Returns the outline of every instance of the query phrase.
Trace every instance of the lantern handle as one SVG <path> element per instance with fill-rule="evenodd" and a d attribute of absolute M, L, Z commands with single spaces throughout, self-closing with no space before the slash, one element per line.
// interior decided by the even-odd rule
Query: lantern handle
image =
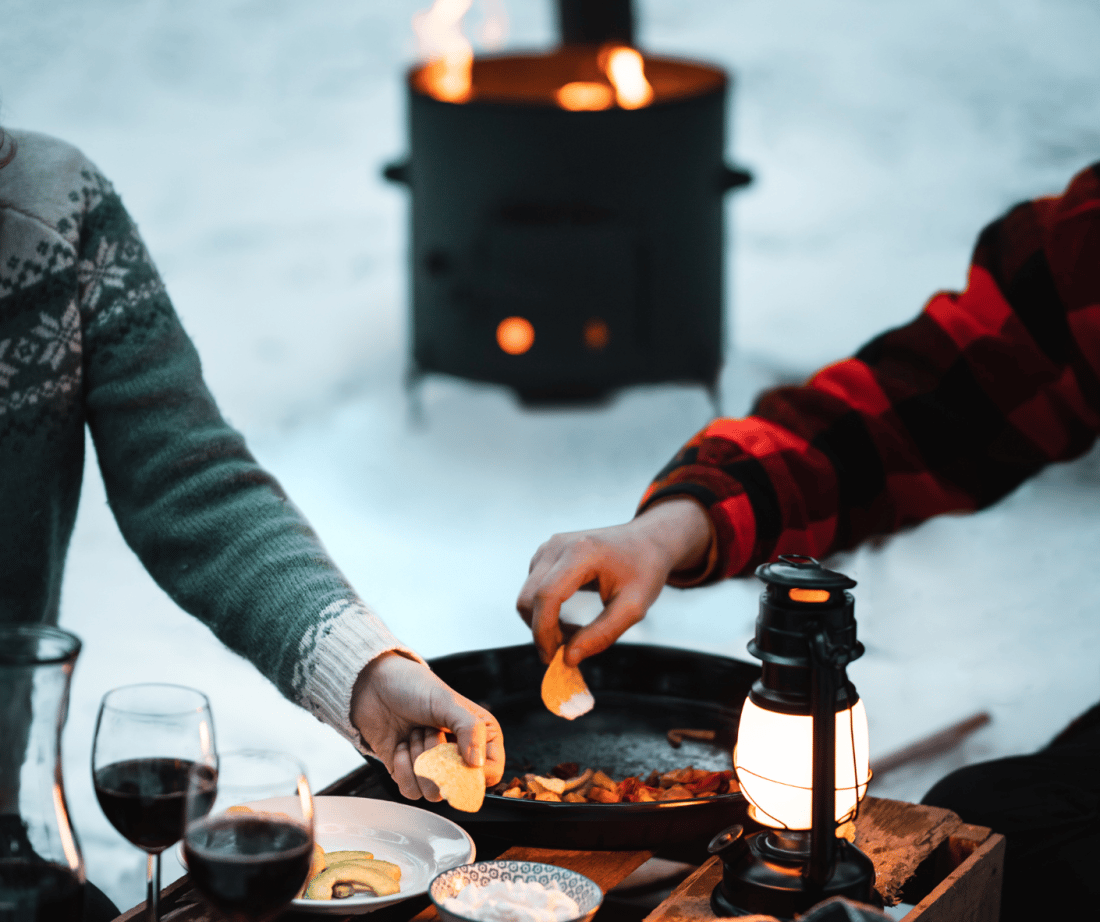
<path fill-rule="evenodd" d="M 838 682 L 838 673 L 843 667 L 835 664 L 835 659 L 845 651 L 832 643 L 824 626 L 819 625 L 809 639 L 812 730 L 812 776 L 810 858 L 804 872 L 811 889 L 823 891 L 834 870 L 836 858 L 835 811 L 835 704 Z"/>

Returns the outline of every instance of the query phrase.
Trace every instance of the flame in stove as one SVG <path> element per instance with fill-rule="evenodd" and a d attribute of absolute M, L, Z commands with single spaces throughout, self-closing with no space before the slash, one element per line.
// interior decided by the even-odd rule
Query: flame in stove
<path fill-rule="evenodd" d="M 603 83 L 578 81 L 568 83 L 560 87 L 556 93 L 556 99 L 562 108 L 572 111 L 596 111 L 610 108 L 614 100 L 614 94 L 611 87 Z"/>
<path fill-rule="evenodd" d="M 641 54 L 635 49 L 624 46 L 607 46 L 599 52 L 598 63 L 608 82 L 578 81 L 565 84 L 556 91 L 556 100 L 561 107 L 573 111 L 596 111 L 610 108 L 615 104 L 624 109 L 636 109 L 649 105 L 653 99 L 653 90 L 644 73 L 644 62 Z"/>
<path fill-rule="evenodd" d="M 451 102 L 464 102 L 471 97 L 473 53 L 472 47 L 461 31 L 461 22 L 473 0 L 435 0 L 431 8 L 413 15 L 413 27 L 417 35 L 421 55 L 429 59 L 422 72 L 425 88 L 435 99 Z"/>
<path fill-rule="evenodd" d="M 653 89 L 644 74 L 643 56 L 635 49 L 623 46 L 615 46 L 602 51 L 600 55 L 600 64 L 615 90 L 616 101 L 622 109 L 636 109 L 649 105 L 653 98 Z"/>

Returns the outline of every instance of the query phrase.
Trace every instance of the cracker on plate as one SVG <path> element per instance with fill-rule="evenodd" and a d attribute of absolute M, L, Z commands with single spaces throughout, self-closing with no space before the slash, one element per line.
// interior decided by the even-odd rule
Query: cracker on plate
<path fill-rule="evenodd" d="M 578 667 L 564 665 L 564 644 L 556 652 L 543 677 L 541 688 L 542 699 L 547 708 L 556 715 L 572 720 L 588 712 L 594 705 L 594 699 Z"/>
<path fill-rule="evenodd" d="M 413 767 L 416 775 L 434 782 L 439 789 L 441 795 L 453 808 L 466 812 L 477 812 L 483 804 L 485 789 L 485 776 L 482 768 L 468 765 L 463 758 L 456 743 L 445 742 L 422 753 L 416 760 Z"/>

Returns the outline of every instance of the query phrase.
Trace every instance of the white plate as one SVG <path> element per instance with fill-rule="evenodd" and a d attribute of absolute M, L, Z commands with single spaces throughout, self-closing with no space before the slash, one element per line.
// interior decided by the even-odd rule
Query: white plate
<path fill-rule="evenodd" d="M 376 799 L 353 797 L 315 796 L 315 839 L 326 851 L 343 850 L 367 850 L 377 858 L 397 864 L 402 870 L 399 893 L 384 897 L 361 895 L 330 901 L 296 899 L 292 901 L 293 910 L 336 915 L 362 914 L 426 893 L 433 878 L 441 873 L 474 860 L 475 848 L 473 840 L 461 827 L 441 816 L 413 806 Z M 296 797 L 266 799 L 249 804 L 256 809 L 283 810 L 298 801 Z"/>

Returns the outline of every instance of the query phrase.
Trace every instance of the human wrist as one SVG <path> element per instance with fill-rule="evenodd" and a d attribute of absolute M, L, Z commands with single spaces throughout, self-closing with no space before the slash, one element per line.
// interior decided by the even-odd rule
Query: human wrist
<path fill-rule="evenodd" d="M 657 501 L 643 511 L 636 520 L 666 562 L 670 573 L 696 570 L 703 566 L 712 554 L 714 542 L 714 530 L 709 515 L 699 502 L 689 496 L 672 496 Z"/>

